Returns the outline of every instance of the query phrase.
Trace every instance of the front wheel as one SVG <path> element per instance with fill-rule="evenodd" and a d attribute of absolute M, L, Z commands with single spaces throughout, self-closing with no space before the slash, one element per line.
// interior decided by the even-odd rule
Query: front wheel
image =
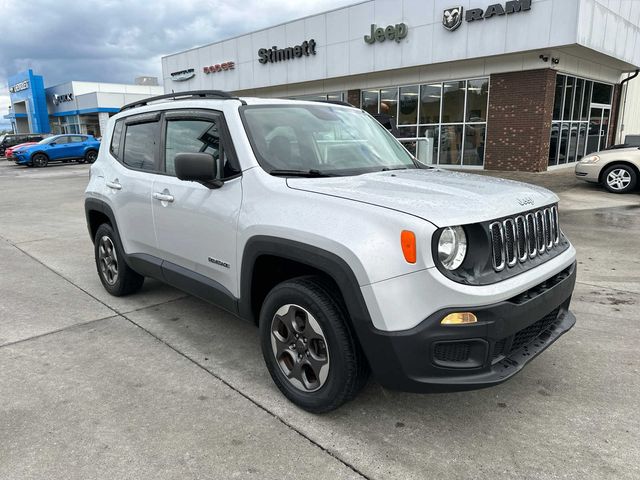
<path fill-rule="evenodd" d="M 632 167 L 625 165 L 614 165 L 606 170 L 603 176 L 605 188 L 612 193 L 627 193 L 633 190 L 637 183 L 637 176 L 635 171 Z"/>
<path fill-rule="evenodd" d="M 96 161 L 98 154 L 95 150 L 89 150 L 85 155 L 82 162 L 81 163 L 85 162 L 89 164 L 93 164 Z"/>
<path fill-rule="evenodd" d="M 313 413 L 324 413 L 335 409 L 356 396 L 368 378 L 368 365 L 361 349 L 348 326 L 346 316 L 334 292 L 317 277 L 302 277 L 278 284 L 267 296 L 262 307 L 260 317 L 260 331 L 263 356 L 268 370 L 275 384 L 288 399 L 301 408 Z"/>
<path fill-rule="evenodd" d="M 142 286 L 144 281 L 144 277 L 135 272 L 127 265 L 124 259 L 124 253 L 119 241 L 112 227 L 108 224 L 102 224 L 97 230 L 94 241 L 94 246 L 95 260 L 99 277 L 104 287 L 111 295 L 118 296 L 124 296 L 137 292 Z"/>
<path fill-rule="evenodd" d="M 48 158 L 45 154 L 39 153 L 33 156 L 31 163 L 34 167 L 43 168 L 41 167 L 46 167 L 48 164 Z"/>

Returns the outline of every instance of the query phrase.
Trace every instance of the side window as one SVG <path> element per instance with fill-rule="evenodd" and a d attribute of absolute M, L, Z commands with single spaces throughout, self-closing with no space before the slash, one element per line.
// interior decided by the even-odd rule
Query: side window
<path fill-rule="evenodd" d="M 81 136 L 70 136 L 69 139 L 69 143 L 81 143 L 85 141 L 85 137 Z"/>
<path fill-rule="evenodd" d="M 57 145 L 61 145 L 69 143 L 69 137 L 67 136 L 61 136 L 56 139 L 55 142 Z"/>
<path fill-rule="evenodd" d="M 137 124 L 127 125 L 124 141 L 124 149 L 122 161 L 124 164 L 132 168 L 151 171 L 156 170 L 155 163 L 157 122 L 138 123 Z"/>
<path fill-rule="evenodd" d="M 111 155 L 116 158 L 119 158 L 121 140 L 123 127 L 124 124 L 122 120 L 118 120 L 115 124 L 111 141 L 110 150 Z"/>
<path fill-rule="evenodd" d="M 179 153 L 208 153 L 213 155 L 215 159 L 222 158 L 224 163 L 223 179 L 240 173 L 232 166 L 224 150 L 220 136 L 219 121 L 212 118 L 210 119 L 179 119 L 167 121 L 165 148 L 165 169 L 168 174 L 175 175 L 175 156 Z"/>

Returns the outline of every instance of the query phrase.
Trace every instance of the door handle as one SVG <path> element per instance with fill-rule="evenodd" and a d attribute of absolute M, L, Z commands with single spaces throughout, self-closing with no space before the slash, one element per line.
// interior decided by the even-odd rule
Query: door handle
<path fill-rule="evenodd" d="M 117 190 L 121 190 L 122 188 L 122 186 L 117 179 L 111 182 L 110 181 L 106 182 L 106 186 L 112 189 Z"/>
<path fill-rule="evenodd" d="M 163 193 L 155 192 L 153 194 L 153 198 L 162 202 L 167 202 L 171 203 L 174 201 L 174 197 L 172 195 Z"/>

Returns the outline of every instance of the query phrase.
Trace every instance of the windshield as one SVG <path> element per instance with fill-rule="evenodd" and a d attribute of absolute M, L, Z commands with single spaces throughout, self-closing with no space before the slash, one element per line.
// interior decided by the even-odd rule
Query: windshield
<path fill-rule="evenodd" d="M 1 135 L 0 136 L 0 143 L 1 145 L 4 141 L 7 135 L 5 134 Z"/>
<path fill-rule="evenodd" d="M 59 138 L 60 137 L 49 137 L 37 142 L 39 145 L 46 144 L 53 142 Z"/>
<path fill-rule="evenodd" d="M 244 107 L 243 116 L 247 132 L 258 161 L 267 172 L 286 171 L 302 171 L 330 175 L 353 175 L 385 170 L 418 168 L 410 154 L 372 117 L 358 109 L 324 105 L 256 105 Z"/>

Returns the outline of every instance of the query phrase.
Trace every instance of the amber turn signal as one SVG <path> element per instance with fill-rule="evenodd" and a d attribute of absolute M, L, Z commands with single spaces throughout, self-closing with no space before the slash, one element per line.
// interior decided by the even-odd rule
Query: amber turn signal
<path fill-rule="evenodd" d="M 458 312 L 447 315 L 441 322 L 442 325 L 463 325 L 477 323 L 478 320 L 475 314 L 468 312 Z"/>
<path fill-rule="evenodd" d="M 415 264 L 417 259 L 416 246 L 416 237 L 414 232 L 404 230 L 401 234 L 401 245 L 405 260 L 409 263 Z"/>

